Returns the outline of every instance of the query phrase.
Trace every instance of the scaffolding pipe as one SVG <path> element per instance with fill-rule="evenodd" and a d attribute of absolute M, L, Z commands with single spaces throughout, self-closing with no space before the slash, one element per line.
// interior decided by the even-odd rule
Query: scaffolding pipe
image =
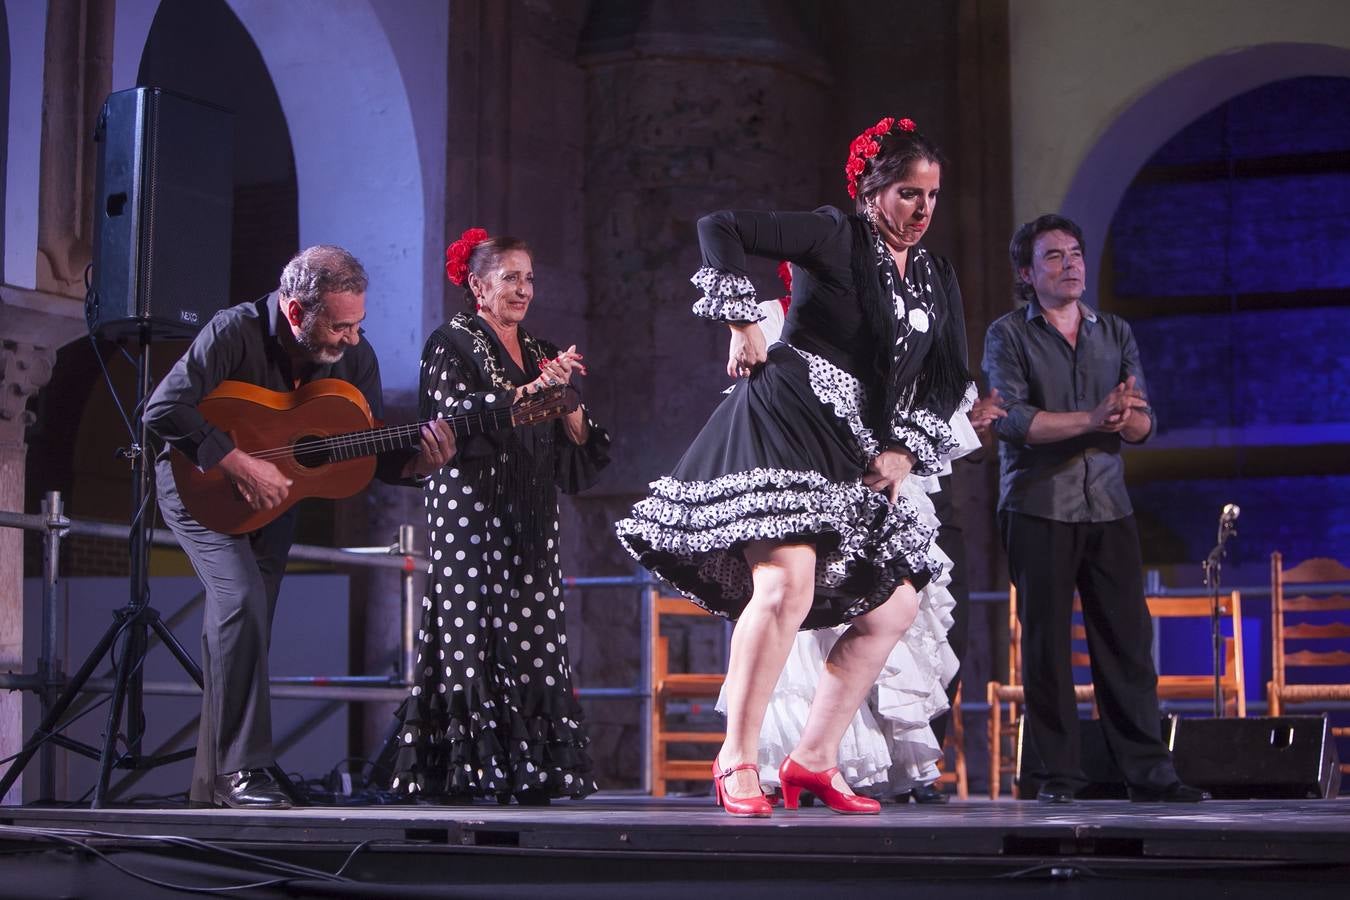
<path fill-rule="evenodd" d="M 396 549 L 405 562 L 401 577 L 402 622 L 401 663 L 400 671 L 404 685 L 413 685 L 417 672 L 417 636 L 420 606 L 414 581 L 415 534 L 413 526 L 404 524 L 399 526 Z"/>

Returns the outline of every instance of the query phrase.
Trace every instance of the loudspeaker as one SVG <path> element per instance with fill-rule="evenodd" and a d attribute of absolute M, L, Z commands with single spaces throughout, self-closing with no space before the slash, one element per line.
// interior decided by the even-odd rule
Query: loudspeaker
<path fill-rule="evenodd" d="M 111 94 L 102 109 L 95 132 L 98 149 L 95 209 L 93 286 L 85 307 L 90 330 L 104 338 L 116 340 L 139 334 L 143 325 L 154 338 L 190 337 L 217 311 L 229 303 L 230 249 L 233 188 L 232 115 L 223 109 L 157 88 L 140 87 Z"/>
<path fill-rule="evenodd" d="M 1180 777 L 1188 784 L 1208 790 L 1217 798 L 1255 798 L 1304 799 L 1335 798 L 1339 791 L 1341 774 L 1336 745 L 1326 714 L 1318 716 L 1178 719 L 1172 745 L 1174 762 Z"/>
<path fill-rule="evenodd" d="M 1127 799 L 1126 782 L 1107 745 L 1100 719 L 1084 719 L 1079 721 L 1080 761 L 1083 772 L 1089 783 L 1074 794 L 1077 798 L 1086 800 Z M 1024 716 L 1018 722 L 1017 745 L 1017 772 L 1016 795 L 1019 799 L 1034 799 L 1041 785 L 1035 773 L 1042 767 L 1040 756 L 1026 734 L 1026 720 Z M 1171 743 L 1176 717 L 1164 715 L 1159 722 L 1163 743 Z"/>

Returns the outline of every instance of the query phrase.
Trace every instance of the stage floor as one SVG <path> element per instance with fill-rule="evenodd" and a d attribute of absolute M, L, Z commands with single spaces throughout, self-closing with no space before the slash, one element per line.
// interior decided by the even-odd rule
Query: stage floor
<path fill-rule="evenodd" d="M 1193 805 L 1087 801 L 1057 807 L 1025 801 L 954 801 L 944 806 L 884 805 L 881 816 L 845 817 L 816 806 L 759 820 L 732 819 L 701 798 L 650 799 L 599 794 L 584 801 L 563 801 L 545 809 L 490 805 L 334 807 L 262 812 L 229 810 L 0 808 L 5 873 L 23 851 L 56 841 L 91 841 L 104 852 L 148 866 L 178 860 L 173 877 L 158 880 L 175 884 L 241 884 L 265 870 L 235 865 L 203 848 L 228 848 L 304 869 L 287 888 L 259 887 L 244 896 L 320 895 L 329 896 L 581 897 L 722 897 L 839 896 L 884 885 L 942 888 L 946 898 L 986 896 L 995 883 L 1001 895 L 1104 896 L 1181 896 L 1270 897 L 1272 890 L 1306 896 L 1343 896 L 1350 879 L 1350 799 L 1314 801 L 1214 801 Z M 119 872 L 90 864 L 84 874 L 109 873 L 84 887 L 110 886 Z M 220 870 L 203 882 L 183 865 L 208 861 Z M 320 879 L 345 864 L 342 882 Z M 189 846 L 160 840 L 168 836 L 188 840 Z M 154 896 L 142 882 L 136 896 Z"/>

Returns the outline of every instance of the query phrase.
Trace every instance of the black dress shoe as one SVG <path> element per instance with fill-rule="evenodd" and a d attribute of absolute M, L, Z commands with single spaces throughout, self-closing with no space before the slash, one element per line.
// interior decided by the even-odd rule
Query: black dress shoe
<path fill-rule="evenodd" d="M 1050 804 L 1067 804 L 1072 803 L 1074 799 L 1074 795 L 1073 791 L 1067 788 L 1052 786 L 1044 786 L 1038 790 L 1036 798 L 1038 802 Z"/>
<path fill-rule="evenodd" d="M 548 807 L 551 803 L 551 797 L 538 791 L 524 792 L 516 795 L 516 800 L 518 805 L 528 807 Z"/>
<path fill-rule="evenodd" d="M 290 799 L 266 769 L 248 769 L 217 776 L 214 783 L 213 798 L 217 806 L 244 809 L 287 809 L 292 807 Z"/>
<path fill-rule="evenodd" d="M 896 803 L 906 803 L 911 800 L 917 804 L 944 804 L 948 802 L 948 795 L 933 783 L 917 784 L 907 792 L 895 795 Z"/>
<path fill-rule="evenodd" d="M 1194 803 L 1212 799 L 1211 794 L 1204 790 L 1187 785 L 1180 781 L 1176 781 L 1162 788 L 1147 786 L 1136 787 L 1131 785 L 1128 789 L 1129 799 L 1134 802 L 1165 802 Z"/>

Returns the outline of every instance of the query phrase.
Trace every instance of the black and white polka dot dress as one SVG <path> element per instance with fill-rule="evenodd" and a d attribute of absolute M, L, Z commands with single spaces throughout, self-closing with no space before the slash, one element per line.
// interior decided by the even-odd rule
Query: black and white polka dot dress
<path fill-rule="evenodd" d="M 556 491 L 574 492 L 589 486 L 607 460 L 608 435 L 592 421 L 586 444 L 573 445 L 557 420 L 459 439 L 456 458 L 427 482 L 424 490 L 430 562 L 419 640 L 420 680 L 399 711 L 402 722 L 392 788 L 425 800 L 515 796 L 523 802 L 558 797 L 582 797 L 595 791 L 581 709 L 574 696 L 567 650 Z M 538 362 L 557 355 L 557 348 L 520 332 L 525 371 L 516 366 L 490 329 L 480 319 L 461 313 L 433 334 L 424 350 L 421 375 L 422 415 L 451 417 L 510 406 L 514 387 L 539 377 Z"/>

